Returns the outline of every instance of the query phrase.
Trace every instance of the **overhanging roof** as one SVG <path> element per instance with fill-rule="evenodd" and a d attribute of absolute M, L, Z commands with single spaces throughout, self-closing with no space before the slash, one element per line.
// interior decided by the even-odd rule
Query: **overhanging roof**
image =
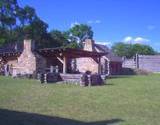
<path fill-rule="evenodd" d="M 23 52 L 21 51 L 7 51 L 9 52 L 5 51 L 7 52 L 0 52 L 0 57 L 14 57 L 21 56 L 19 55 Z"/>
<path fill-rule="evenodd" d="M 78 49 L 66 48 L 45 48 L 43 49 L 39 49 L 38 52 L 39 53 L 44 56 L 47 57 L 54 56 L 58 56 L 56 55 L 61 56 L 66 56 L 70 58 L 75 58 L 90 57 L 100 57 L 105 55 L 108 53 L 104 53 L 92 52 Z"/>
<path fill-rule="evenodd" d="M 70 58 L 75 58 L 90 57 L 100 57 L 105 55 L 108 53 L 92 52 L 79 49 L 68 48 L 64 48 L 58 47 L 60 48 L 50 48 L 36 49 L 35 51 L 39 53 L 41 55 L 45 57 L 63 56 L 65 55 L 66 56 Z M 11 49 L 5 49 L 1 50 L 0 48 L 0 57 L 7 57 L 18 56 L 24 51 L 21 49 L 22 50 L 18 49 L 19 50 Z"/>
<path fill-rule="evenodd" d="M 14 55 L 14 57 L 18 56 L 22 53 L 23 49 L 23 44 L 19 42 L 11 42 L 13 43 L 9 43 L 1 47 L 0 48 L 0 57 L 13 57 Z"/>

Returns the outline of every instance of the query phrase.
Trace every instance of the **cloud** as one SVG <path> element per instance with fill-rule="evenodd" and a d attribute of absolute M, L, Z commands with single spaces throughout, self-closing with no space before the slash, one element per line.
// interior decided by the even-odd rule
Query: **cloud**
<path fill-rule="evenodd" d="M 112 44 L 112 42 L 107 41 L 109 42 L 105 41 L 107 42 L 99 42 L 101 41 L 95 43 L 108 46 L 111 46 Z"/>
<path fill-rule="evenodd" d="M 134 39 L 130 36 L 126 36 L 128 37 L 125 37 L 122 41 L 126 43 L 131 43 L 133 40 Z"/>
<path fill-rule="evenodd" d="M 87 24 L 100 24 L 101 22 L 101 20 L 91 20 L 87 21 Z M 70 25 L 70 28 L 74 27 L 76 25 L 80 25 L 81 23 L 77 21 L 74 21 L 76 22 L 72 22 Z"/>
<path fill-rule="evenodd" d="M 101 22 L 101 20 L 90 20 L 86 22 L 89 24 L 100 24 Z"/>
<path fill-rule="evenodd" d="M 135 44 L 136 43 L 141 43 L 139 44 L 143 43 L 146 43 L 150 41 L 150 40 L 140 37 L 138 37 L 134 39 Z"/>
<path fill-rule="evenodd" d="M 100 24 L 102 22 L 100 20 L 96 20 L 95 22 L 96 24 Z"/>
<path fill-rule="evenodd" d="M 154 47 L 154 49 L 160 53 L 160 42 L 154 42 L 153 44 L 152 42 L 152 47 Z"/>
<path fill-rule="evenodd" d="M 86 22 L 89 24 L 92 24 L 93 22 L 94 21 L 90 20 Z"/>
<path fill-rule="evenodd" d="M 134 38 L 130 36 L 125 37 L 122 41 L 123 42 L 133 44 L 138 44 L 136 43 L 140 44 L 144 44 L 150 41 L 150 40 L 142 37 L 138 37 Z"/>
<path fill-rule="evenodd" d="M 71 28 L 75 26 L 76 25 L 80 25 L 80 23 L 76 21 L 74 23 L 73 21 L 70 25 Z"/>
<path fill-rule="evenodd" d="M 148 25 L 147 27 L 148 31 L 149 29 L 150 31 L 155 29 L 157 27 L 153 25 Z"/>

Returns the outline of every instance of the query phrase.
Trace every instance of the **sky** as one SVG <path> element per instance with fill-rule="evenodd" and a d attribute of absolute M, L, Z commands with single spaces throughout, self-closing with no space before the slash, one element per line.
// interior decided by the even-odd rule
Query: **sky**
<path fill-rule="evenodd" d="M 110 46 L 117 42 L 136 43 L 146 44 L 152 46 L 155 50 L 160 52 L 160 0 L 18 0 L 19 5 L 22 6 L 28 5 L 35 8 L 38 16 L 49 25 L 48 30 L 57 29 L 63 31 L 67 30 L 76 24 L 87 24 L 91 26 L 94 32 L 94 39 L 96 42 Z"/>

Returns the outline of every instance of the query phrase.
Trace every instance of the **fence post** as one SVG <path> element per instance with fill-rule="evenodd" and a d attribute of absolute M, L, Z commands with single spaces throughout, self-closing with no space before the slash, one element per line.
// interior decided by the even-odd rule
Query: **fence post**
<path fill-rule="evenodd" d="M 91 79 L 91 75 L 88 75 L 88 86 L 91 87 L 92 83 Z"/>
<path fill-rule="evenodd" d="M 54 71 L 54 67 L 52 66 L 50 66 L 50 73 L 53 73 Z"/>
<path fill-rule="evenodd" d="M 55 72 L 58 73 L 59 73 L 59 69 L 58 64 L 55 68 Z"/>
<path fill-rule="evenodd" d="M 136 68 L 139 69 L 139 56 L 140 55 L 136 54 Z"/>
<path fill-rule="evenodd" d="M 45 72 L 44 77 L 44 83 L 47 83 L 47 74 Z"/>

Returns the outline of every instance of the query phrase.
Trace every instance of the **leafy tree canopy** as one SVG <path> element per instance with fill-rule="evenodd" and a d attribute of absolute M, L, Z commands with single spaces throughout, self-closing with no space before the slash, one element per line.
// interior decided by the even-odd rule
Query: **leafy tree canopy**
<path fill-rule="evenodd" d="M 73 37 L 76 37 L 79 42 L 81 42 L 85 39 L 87 38 L 92 39 L 93 37 L 93 32 L 91 27 L 85 24 L 81 24 L 73 26 L 70 30 L 69 28 L 69 31 Z"/>
<path fill-rule="evenodd" d="M 35 40 L 40 42 L 41 40 L 42 42 L 43 37 L 47 32 L 48 25 L 39 18 L 36 14 L 35 9 L 29 6 L 26 6 L 23 8 L 18 5 L 17 0 L 1 0 L 0 3 L 0 45 L 2 45 L 9 42 L 21 41 L 24 39 L 25 35 L 25 34 L 29 34 L 30 37 Z"/>
<path fill-rule="evenodd" d="M 92 38 L 93 36 L 93 32 L 90 26 L 88 26 L 84 24 L 76 25 L 67 31 L 66 32 L 62 32 L 58 30 L 53 30 L 50 32 L 47 31 L 48 25 L 42 20 L 38 17 L 34 8 L 29 6 L 21 7 L 19 5 L 17 1 L 18 0 L 0 0 L 0 46 L 7 43 L 12 42 L 19 41 L 23 41 L 24 38 L 30 38 L 36 41 L 36 43 L 37 47 L 41 48 L 46 47 L 58 47 L 62 46 L 64 47 L 79 48 L 79 43 L 77 42 L 81 41 L 86 38 Z"/>
<path fill-rule="evenodd" d="M 153 48 L 148 45 L 138 44 L 128 44 L 120 42 L 115 44 L 112 46 L 112 51 L 117 55 L 122 57 L 124 56 L 128 58 L 130 58 L 136 55 L 137 54 L 148 55 L 152 55 L 156 54 L 156 53 Z"/>

